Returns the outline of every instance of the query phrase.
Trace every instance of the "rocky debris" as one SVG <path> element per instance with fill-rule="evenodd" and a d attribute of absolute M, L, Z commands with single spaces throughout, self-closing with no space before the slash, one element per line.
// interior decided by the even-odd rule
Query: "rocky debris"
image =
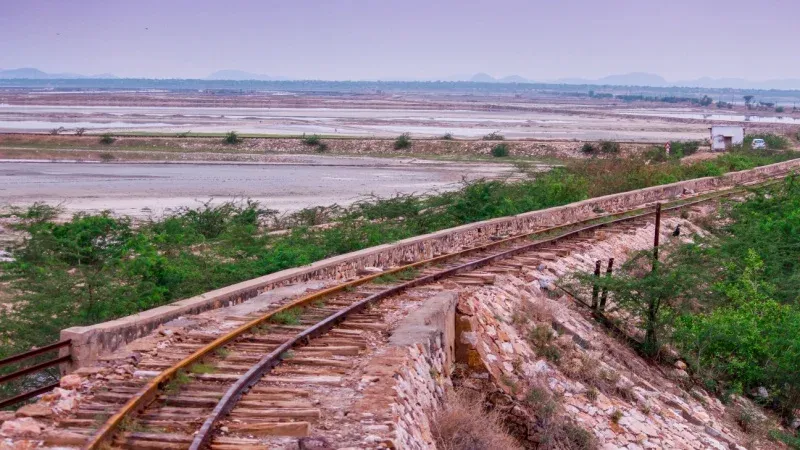
<path fill-rule="evenodd" d="M 40 434 L 45 427 L 46 426 L 34 418 L 28 417 L 24 417 L 13 420 L 4 421 L 0 428 L 0 435 L 11 438 L 32 438 L 39 437 Z"/>
<path fill-rule="evenodd" d="M 64 389 L 73 390 L 80 388 L 82 381 L 81 376 L 76 374 L 68 374 L 61 378 L 60 383 L 60 387 Z"/>
<path fill-rule="evenodd" d="M 53 415 L 53 410 L 45 404 L 39 403 L 36 403 L 25 405 L 18 409 L 16 413 L 17 417 L 48 417 Z"/>
<path fill-rule="evenodd" d="M 385 270 L 379 267 L 369 266 L 358 270 L 358 275 L 372 275 L 381 273 Z"/>

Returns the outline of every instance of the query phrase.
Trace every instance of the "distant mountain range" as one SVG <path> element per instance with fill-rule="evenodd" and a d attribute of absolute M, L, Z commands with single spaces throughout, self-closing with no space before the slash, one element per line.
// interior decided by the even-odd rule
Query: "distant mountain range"
<path fill-rule="evenodd" d="M 509 83 L 548 83 L 582 85 L 636 86 L 667 87 L 729 88 L 748 89 L 772 89 L 793 90 L 800 89 L 800 78 L 790 79 L 776 79 L 764 81 L 753 81 L 740 78 L 716 78 L 704 77 L 692 80 L 668 81 L 661 76 L 655 74 L 639 72 L 632 73 L 612 75 L 596 79 L 578 78 L 565 78 L 553 80 L 533 80 L 515 75 L 499 78 L 495 78 L 485 73 L 476 74 L 463 81 Z"/>
<path fill-rule="evenodd" d="M 206 79 L 213 80 L 232 80 L 236 81 L 247 80 L 270 81 L 281 81 L 290 80 L 290 78 L 284 77 L 259 74 L 238 70 L 233 70 L 229 69 L 227 70 L 223 70 L 217 71 L 209 75 Z"/>
<path fill-rule="evenodd" d="M 107 73 L 95 75 L 84 75 L 69 73 L 47 73 L 35 68 L 19 68 L 17 69 L 10 69 L 4 70 L 0 69 L 0 79 L 89 79 L 93 78 L 98 79 L 115 79 L 119 77 Z"/>
<path fill-rule="evenodd" d="M 594 79 L 582 78 L 564 78 L 553 80 L 533 80 L 517 75 L 513 75 L 497 78 L 485 73 L 479 73 L 472 75 L 457 75 L 441 78 L 411 80 L 387 79 L 381 81 L 467 81 L 487 83 L 531 83 L 614 86 L 673 87 L 760 89 L 800 90 L 800 78 L 786 79 L 776 79 L 764 81 L 754 81 L 738 78 L 716 78 L 705 77 L 691 80 L 669 81 L 656 74 L 640 72 L 624 73 Z M 111 74 L 85 75 L 70 73 L 47 73 L 35 68 L 20 68 L 14 69 L 0 70 L 0 79 L 118 79 L 116 75 Z M 293 78 L 254 73 L 233 69 L 215 71 L 204 79 L 211 80 L 225 80 L 242 81 L 246 80 L 267 81 L 285 81 Z"/>

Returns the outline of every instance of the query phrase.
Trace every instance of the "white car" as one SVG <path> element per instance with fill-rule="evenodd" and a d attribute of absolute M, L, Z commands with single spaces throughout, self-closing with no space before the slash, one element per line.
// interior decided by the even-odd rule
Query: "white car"
<path fill-rule="evenodd" d="M 752 149 L 766 149 L 767 147 L 766 143 L 764 139 L 756 138 L 757 139 L 753 139 L 751 146 Z"/>

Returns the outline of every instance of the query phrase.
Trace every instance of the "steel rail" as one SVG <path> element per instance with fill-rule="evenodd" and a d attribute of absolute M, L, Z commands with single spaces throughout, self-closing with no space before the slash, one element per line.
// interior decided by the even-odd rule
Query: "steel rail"
<path fill-rule="evenodd" d="M 66 355 L 48 361 L 24 368 L 8 374 L 0 376 L 0 383 L 6 382 L 37 371 L 59 364 L 70 361 L 71 359 L 71 355 Z"/>
<path fill-rule="evenodd" d="M 67 339 L 41 347 L 25 352 L 5 358 L 5 359 L 0 360 L 0 367 L 22 360 L 44 353 L 66 346 L 71 345 L 71 339 Z"/>
<path fill-rule="evenodd" d="M 628 215 L 649 208 L 636 208 L 622 212 L 613 213 L 524 233 L 468 249 L 427 259 L 347 282 L 304 296 L 249 322 L 218 338 L 162 372 L 151 380 L 113 415 L 93 434 L 84 448 L 88 450 L 98 450 L 108 441 L 125 418 L 144 408 L 157 398 L 158 390 L 182 370 L 199 361 L 212 352 L 269 320 L 275 315 L 368 282 L 380 277 L 466 255 L 506 244 L 535 235 L 547 233 L 591 222 L 620 216 L 624 217 L 583 227 L 558 236 L 494 255 L 460 266 L 413 280 L 369 297 L 331 316 L 294 337 L 266 356 L 235 382 L 214 410 L 203 426 L 204 433 L 198 432 L 194 440 L 204 444 L 213 430 L 213 424 L 229 410 L 251 384 L 280 362 L 280 355 L 300 340 L 308 340 L 310 335 L 330 328 L 357 309 L 349 309 L 370 303 L 388 291 L 399 292 L 406 289 L 466 270 L 471 270 L 503 257 L 509 257 L 570 236 L 616 223 L 633 220 L 654 214 L 654 211 Z M 735 187 L 709 194 L 699 194 L 695 197 L 705 198 L 666 208 L 663 211 L 671 211 L 706 202 L 742 191 L 741 187 Z"/>
<path fill-rule="evenodd" d="M 61 384 L 57 382 L 47 385 L 38 388 L 15 396 L 4 400 L 0 401 L 0 409 L 7 407 L 31 398 L 36 396 L 50 391 L 57 387 Z"/>

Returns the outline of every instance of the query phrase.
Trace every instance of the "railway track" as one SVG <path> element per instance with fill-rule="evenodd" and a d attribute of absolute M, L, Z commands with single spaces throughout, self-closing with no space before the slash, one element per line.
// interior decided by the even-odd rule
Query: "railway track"
<path fill-rule="evenodd" d="M 310 435 L 313 425 L 321 419 L 320 397 L 336 395 L 336 387 L 352 366 L 350 361 L 366 349 L 369 342 L 385 338 L 388 317 L 398 313 L 401 304 L 392 300 L 445 279 L 464 284 L 483 284 L 493 279 L 493 273 L 556 259 L 593 243 L 595 232 L 601 229 L 624 233 L 647 224 L 654 212 L 652 208 L 628 211 L 497 240 L 477 247 L 396 268 L 279 303 L 266 314 L 228 317 L 227 321 L 241 324 L 230 331 L 201 330 L 188 333 L 181 342 L 165 349 L 151 352 L 139 361 L 134 378 L 110 382 L 105 391 L 95 393 L 88 402 L 82 403 L 74 418 L 61 421 L 58 426 L 75 438 L 73 444 L 89 449 L 123 448 L 144 449 L 268 449 L 263 437 L 304 437 Z M 669 214 L 742 191 L 733 189 L 668 204 L 661 211 Z"/>

